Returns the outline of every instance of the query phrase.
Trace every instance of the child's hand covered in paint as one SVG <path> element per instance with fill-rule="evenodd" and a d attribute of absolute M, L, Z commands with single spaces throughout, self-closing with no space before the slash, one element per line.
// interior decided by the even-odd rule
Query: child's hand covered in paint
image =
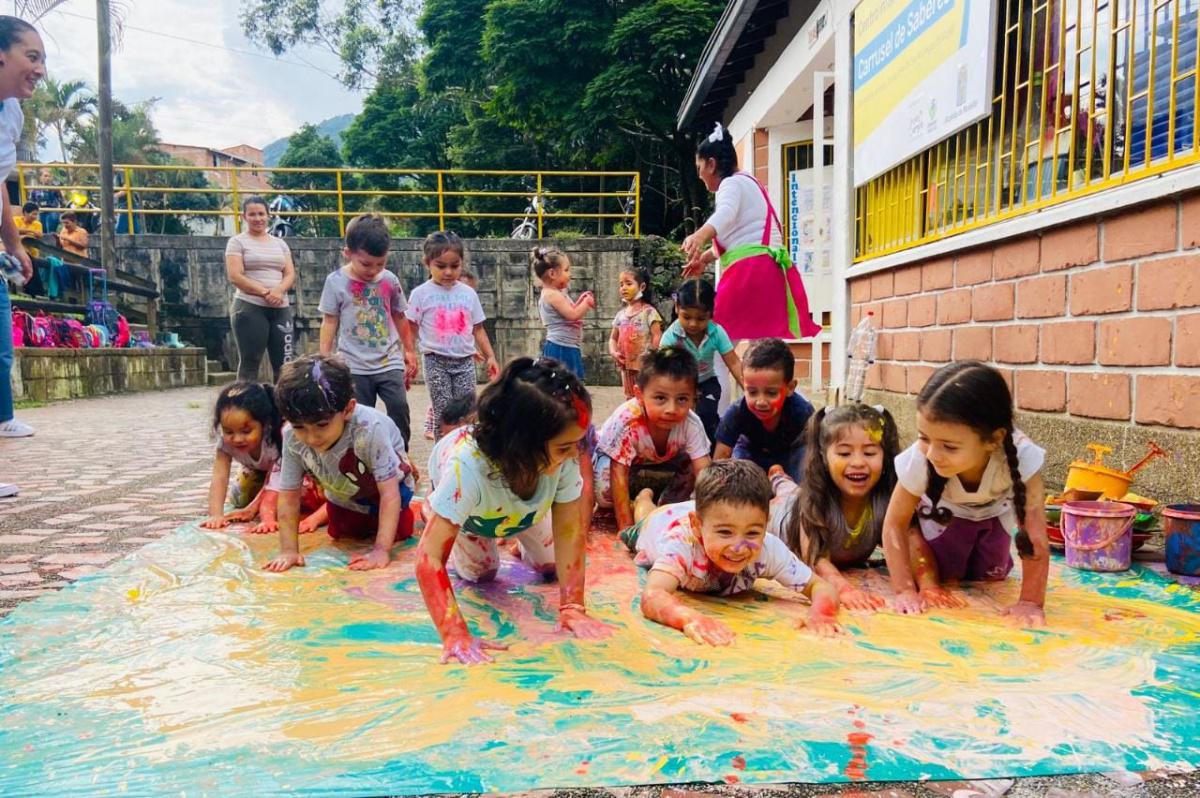
<path fill-rule="evenodd" d="M 298 552 L 286 552 L 279 555 L 263 565 L 264 570 L 275 572 L 283 572 L 294 566 L 304 567 L 305 563 L 303 555 Z"/>
<path fill-rule="evenodd" d="M 869 612 L 873 612 L 884 607 L 886 603 L 883 597 L 868 592 L 858 588 L 848 586 L 839 592 L 839 602 L 848 609 Z"/>
<path fill-rule="evenodd" d="M 207 529 L 218 529 L 223 528 L 229 525 L 229 521 L 223 516 L 212 516 L 200 522 L 199 527 Z"/>
<path fill-rule="evenodd" d="M 735 634 L 728 626 L 715 619 L 704 616 L 699 616 L 684 624 L 681 631 L 689 638 L 695 642 L 703 645 L 724 646 L 733 644 Z"/>
<path fill-rule="evenodd" d="M 250 533 L 255 534 L 272 534 L 278 531 L 278 524 L 276 520 L 264 520 L 250 528 Z"/>
<path fill-rule="evenodd" d="M 440 659 L 440 664 L 446 664 L 452 660 L 456 660 L 460 663 L 466 665 L 490 663 L 494 661 L 493 657 L 486 653 L 487 650 L 505 650 L 509 647 L 505 644 L 488 641 L 468 635 L 448 635 L 443 644 L 443 652 Z"/>
<path fill-rule="evenodd" d="M 926 606 L 938 608 L 953 609 L 967 607 L 967 602 L 963 597 L 943 587 L 930 586 L 921 588 L 920 592 L 925 602 Z"/>
<path fill-rule="evenodd" d="M 828 614 L 812 608 L 807 618 L 798 623 L 799 628 L 806 628 L 819 637 L 828 638 L 836 637 L 845 634 L 845 630 L 837 621 L 836 614 Z"/>
<path fill-rule="evenodd" d="M 916 591 L 911 589 L 898 593 L 893 599 L 893 609 L 898 613 L 904 615 L 912 615 L 924 613 L 925 605 L 925 601 L 923 596 Z"/>
<path fill-rule="evenodd" d="M 1025 601 L 1019 601 L 1001 611 L 1009 622 L 1022 627 L 1037 628 L 1044 627 L 1046 623 L 1044 609 L 1036 604 Z"/>
<path fill-rule="evenodd" d="M 609 625 L 588 616 L 584 610 L 571 607 L 560 609 L 558 629 L 569 631 L 578 639 L 596 640 L 608 638 L 612 635 L 613 630 Z"/>
<path fill-rule="evenodd" d="M 365 553 L 356 555 L 349 561 L 348 569 L 355 570 L 368 570 L 381 569 L 387 567 L 390 562 L 390 552 L 373 549 Z"/>

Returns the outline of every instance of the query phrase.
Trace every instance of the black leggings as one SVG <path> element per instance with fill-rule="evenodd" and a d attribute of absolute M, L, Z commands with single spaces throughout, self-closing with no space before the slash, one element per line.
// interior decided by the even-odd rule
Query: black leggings
<path fill-rule="evenodd" d="M 237 379 L 243 381 L 257 381 L 262 355 L 266 352 L 270 360 L 274 381 L 278 381 L 282 365 L 293 358 L 293 336 L 292 309 L 288 307 L 273 307 L 261 306 L 235 298 L 231 311 L 231 326 L 239 356 Z"/>

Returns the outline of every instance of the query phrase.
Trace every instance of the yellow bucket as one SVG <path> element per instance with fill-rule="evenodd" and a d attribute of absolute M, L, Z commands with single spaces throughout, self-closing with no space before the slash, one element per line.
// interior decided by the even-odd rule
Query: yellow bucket
<path fill-rule="evenodd" d="M 1094 462 L 1074 461 L 1069 468 L 1065 484 L 1064 491 L 1075 489 L 1094 492 L 1099 491 L 1105 499 L 1119 499 L 1127 494 L 1133 478 L 1127 473 L 1103 466 L 1103 456 L 1112 451 L 1110 447 L 1092 443 L 1088 445 L 1094 456 Z"/>

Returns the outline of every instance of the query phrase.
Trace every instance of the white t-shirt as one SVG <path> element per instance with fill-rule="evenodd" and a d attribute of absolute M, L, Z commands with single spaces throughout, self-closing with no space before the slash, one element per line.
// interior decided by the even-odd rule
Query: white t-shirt
<path fill-rule="evenodd" d="M 456 446 L 463 440 L 471 437 L 473 430 L 473 425 L 466 425 L 453 430 L 439 439 L 432 449 L 428 463 L 428 473 L 431 485 L 431 490 L 436 490 L 437 485 L 440 481 L 442 473 Z"/>
<path fill-rule="evenodd" d="M 553 505 L 575 501 L 581 496 L 583 483 L 578 464 L 575 458 L 567 460 L 554 470 L 540 474 L 534 495 L 526 501 L 508 488 L 494 464 L 484 456 L 474 438 L 468 436 L 457 445 L 442 469 L 442 478 L 428 500 L 434 512 L 459 526 L 464 533 L 487 538 L 501 538 L 527 530 L 544 518 Z"/>
<path fill-rule="evenodd" d="M 247 231 L 229 238 L 226 249 L 226 256 L 237 255 L 242 257 L 245 276 L 258 282 L 268 289 L 273 289 L 282 282 L 285 268 L 290 256 L 290 249 L 283 239 L 266 235 L 259 237 L 252 237 Z M 235 298 L 259 306 L 268 307 L 265 297 L 247 294 L 240 289 L 235 289 Z M 290 301 L 285 293 L 283 307 L 287 307 Z"/>
<path fill-rule="evenodd" d="M 715 195 L 715 211 L 707 221 L 714 227 L 723 250 L 727 250 L 742 244 L 761 244 L 763 231 L 768 219 L 768 204 L 756 179 L 742 171 L 721 180 Z M 771 246 L 780 246 L 782 241 L 778 225 L 772 223 L 770 241 Z"/>
<path fill-rule="evenodd" d="M 271 473 L 280 459 L 280 453 L 273 443 L 265 438 L 261 441 L 259 457 L 255 458 L 247 452 L 240 452 L 228 445 L 222 436 L 216 450 L 225 454 L 244 467 L 258 471 Z"/>
<path fill-rule="evenodd" d="M 605 421 L 599 433 L 598 450 L 616 462 L 627 466 L 635 464 L 655 464 L 671 461 L 681 452 L 686 452 L 692 461 L 708 456 L 710 445 L 701 420 L 695 413 L 690 411 L 685 421 L 672 428 L 669 433 L 665 451 L 660 453 L 656 448 L 640 401 L 635 398 L 626 401 Z"/>
<path fill-rule="evenodd" d="M 1013 484 L 1003 448 L 998 448 L 991 456 L 976 491 L 967 491 L 957 476 L 948 478 L 938 505 L 947 509 L 956 517 L 976 521 L 999 517 L 1006 528 L 1014 529 L 1017 520 L 1012 506 Z M 928 482 L 927 460 L 915 443 L 898 455 L 895 460 L 898 481 L 908 492 L 921 497 L 924 504 L 929 505 L 928 499 L 924 498 Z M 1035 444 L 1022 432 L 1014 431 L 1014 442 L 1017 453 L 1019 476 L 1024 483 L 1040 471 L 1045 459 L 1045 450 Z M 942 533 L 943 527 L 930 519 L 921 518 L 921 528 L 926 537 L 932 540 Z"/>
<path fill-rule="evenodd" d="M 660 506 L 642 521 L 638 534 L 636 563 L 653 571 L 662 571 L 677 579 L 682 589 L 690 592 L 711 593 L 726 596 L 751 590 L 756 579 L 771 579 L 790 589 L 799 590 L 807 586 L 813 576 L 812 570 L 794 554 L 779 537 L 768 534 L 763 537 L 763 546 L 757 558 L 738 574 L 732 574 L 721 570 L 712 563 L 704 550 L 698 526 L 693 525 L 690 514 L 695 511 L 695 501 Z"/>
<path fill-rule="evenodd" d="M 24 116 L 20 105 L 20 101 L 14 98 L 2 100 L 2 110 L 0 110 L 0 180 L 6 180 L 17 162 L 17 146 L 22 137 Z"/>
<path fill-rule="evenodd" d="M 419 324 L 419 347 L 421 352 L 459 358 L 473 356 L 475 352 L 474 326 L 483 322 L 486 318 L 477 294 L 474 290 L 465 284 L 458 282 L 448 289 L 430 280 L 413 289 L 405 315 L 411 321 Z"/>

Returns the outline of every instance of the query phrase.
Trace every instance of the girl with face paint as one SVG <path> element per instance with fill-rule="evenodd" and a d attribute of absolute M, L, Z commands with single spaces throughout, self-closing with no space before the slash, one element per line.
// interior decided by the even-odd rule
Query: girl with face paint
<path fill-rule="evenodd" d="M 614 317 L 609 344 L 609 354 L 614 360 L 621 376 L 626 399 L 634 398 L 641 358 L 645 351 L 659 348 L 663 327 L 663 319 L 653 304 L 652 293 L 647 273 L 641 268 L 632 268 L 621 272 L 619 276 L 619 292 L 624 306 Z"/>

